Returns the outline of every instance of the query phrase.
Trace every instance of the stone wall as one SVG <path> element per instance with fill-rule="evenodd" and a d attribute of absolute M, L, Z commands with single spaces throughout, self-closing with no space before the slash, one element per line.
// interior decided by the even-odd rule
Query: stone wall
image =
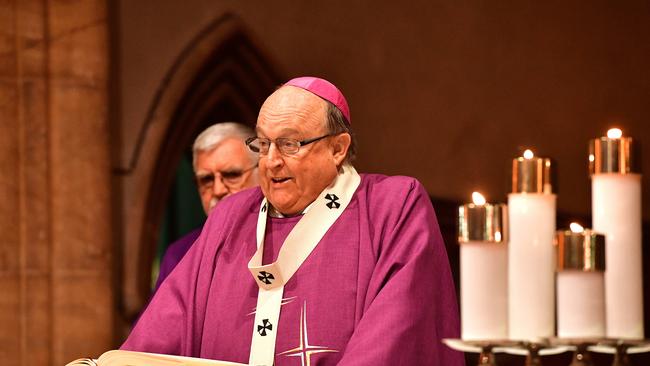
<path fill-rule="evenodd" d="M 0 2 L 0 233 L 0 357 L 4 365 L 61 365 L 81 356 L 95 356 L 113 345 L 113 286 L 110 196 L 110 164 L 107 107 L 108 43 L 106 7 L 103 0 L 51 1 L 16 0 Z"/>

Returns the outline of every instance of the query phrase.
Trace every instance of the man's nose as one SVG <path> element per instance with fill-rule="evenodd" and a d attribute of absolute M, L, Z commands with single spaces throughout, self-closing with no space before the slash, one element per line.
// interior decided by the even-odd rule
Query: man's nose
<path fill-rule="evenodd" d="M 212 188 L 212 195 L 220 199 L 227 195 L 229 191 L 228 187 L 224 184 L 220 178 L 216 177 Z"/>
<path fill-rule="evenodd" d="M 283 157 L 281 153 L 275 144 L 271 144 L 271 145 L 266 156 L 267 162 L 266 166 L 270 169 L 276 168 L 282 165 L 283 161 Z"/>

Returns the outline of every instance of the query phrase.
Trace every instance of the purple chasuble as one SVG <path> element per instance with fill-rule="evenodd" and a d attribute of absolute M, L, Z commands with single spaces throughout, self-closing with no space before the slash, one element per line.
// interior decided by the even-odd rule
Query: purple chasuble
<path fill-rule="evenodd" d="M 419 182 L 412 178 L 364 174 L 350 204 L 285 286 L 279 324 L 272 325 L 277 333 L 274 365 L 429 365 L 452 366 L 464 364 L 463 355 L 441 344 L 441 338 L 459 338 L 459 321 L 454 286 L 444 245 L 429 197 Z M 255 188 L 226 197 L 211 213 L 198 240 L 159 289 L 121 349 L 172 354 L 247 363 L 249 357 L 258 287 L 246 265 L 256 251 L 256 227 L 262 196 L 261 189 Z M 300 218 L 269 218 L 265 238 L 264 263 L 275 260 L 282 243 Z"/>
<path fill-rule="evenodd" d="M 180 238 L 168 246 L 162 259 L 160 265 L 159 273 L 153 293 L 156 292 L 164 280 L 172 271 L 184 256 L 201 233 L 202 227 L 199 227 Z"/>

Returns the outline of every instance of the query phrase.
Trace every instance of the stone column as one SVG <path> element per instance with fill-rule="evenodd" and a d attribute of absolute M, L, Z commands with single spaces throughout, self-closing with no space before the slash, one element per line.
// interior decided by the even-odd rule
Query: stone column
<path fill-rule="evenodd" d="M 110 163 L 107 106 L 108 43 L 105 0 L 15 0 L 0 2 L 0 234 L 0 357 L 4 365 L 62 365 L 80 356 L 96 356 L 113 346 L 113 269 L 110 212 Z"/>

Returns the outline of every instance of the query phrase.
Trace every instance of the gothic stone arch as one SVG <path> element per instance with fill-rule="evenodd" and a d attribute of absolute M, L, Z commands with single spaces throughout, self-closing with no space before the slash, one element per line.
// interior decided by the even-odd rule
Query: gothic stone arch
<path fill-rule="evenodd" d="M 163 80 L 154 98 L 129 167 L 123 172 L 121 221 L 124 240 L 122 244 L 120 290 L 120 313 L 125 331 L 137 316 L 148 299 L 150 291 L 151 272 L 160 221 L 176 168 L 183 152 L 201 130 L 218 121 L 235 120 L 254 125 L 259 108 L 265 99 L 283 79 L 271 60 L 264 53 L 237 18 L 231 15 L 225 15 L 210 24 L 187 45 Z"/>

